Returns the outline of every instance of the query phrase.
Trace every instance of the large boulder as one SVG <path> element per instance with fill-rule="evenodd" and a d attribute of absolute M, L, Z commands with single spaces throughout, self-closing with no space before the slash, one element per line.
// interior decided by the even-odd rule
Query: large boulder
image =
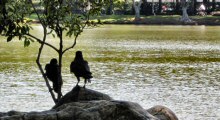
<path fill-rule="evenodd" d="M 34 112 L 24 113 L 14 112 L 14 114 L 5 114 L 4 116 L 0 117 L 0 120 L 160 120 L 158 119 L 147 112 L 139 105 L 135 103 L 126 101 L 113 101 L 99 100 L 97 101 L 93 101 L 77 102 L 73 102 L 65 104 L 54 109 L 52 109 L 48 111 L 38 112 Z"/>
<path fill-rule="evenodd" d="M 78 86 L 77 86 L 72 89 L 72 90 L 62 97 L 59 101 L 53 108 L 56 108 L 64 104 L 72 102 L 86 101 L 99 100 L 114 100 L 111 97 L 106 94 L 102 93 L 100 93 L 100 92 L 85 88 Z"/>
<path fill-rule="evenodd" d="M 178 119 L 174 112 L 172 111 L 168 108 L 164 106 L 158 105 L 156 106 L 155 106 L 149 109 L 147 109 L 147 113 L 148 112 L 152 115 L 160 119 L 161 120 L 178 120 Z"/>
<path fill-rule="evenodd" d="M 140 106 L 137 104 L 132 102 L 122 101 L 110 101 L 102 100 L 100 101 L 78 102 L 75 102 L 67 104 L 66 104 L 55 109 L 60 112 L 58 112 L 58 117 L 68 120 L 72 119 L 81 120 L 156 120 L 158 119 L 147 112 Z"/>
<path fill-rule="evenodd" d="M 5 113 L 0 113 L 0 120 L 178 120 L 178 119 L 173 112 L 169 109 L 163 106 L 156 106 L 147 110 L 144 110 L 139 104 L 127 101 L 123 101 L 113 100 L 112 98 L 105 94 L 92 90 L 76 86 L 75 88 L 64 96 L 63 95 L 62 99 L 50 110 L 39 112 L 22 112 L 12 111 Z"/>

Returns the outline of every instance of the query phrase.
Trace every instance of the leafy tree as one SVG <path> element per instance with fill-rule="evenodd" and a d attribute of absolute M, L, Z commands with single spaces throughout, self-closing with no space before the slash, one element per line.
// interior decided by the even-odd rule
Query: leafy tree
<path fill-rule="evenodd" d="M 180 0 L 182 9 L 182 16 L 180 20 L 180 21 L 185 22 L 193 22 L 189 17 L 187 11 L 188 8 L 191 2 L 190 0 Z"/>
<path fill-rule="evenodd" d="M 180 0 L 176 0 L 175 4 L 176 2 L 175 9 L 175 13 L 178 14 L 179 14 L 180 8 Z"/>
<path fill-rule="evenodd" d="M 108 15 L 112 15 L 114 12 L 114 1 L 112 0 L 110 0 L 110 4 L 108 6 L 106 15 L 107 14 Z"/>
<path fill-rule="evenodd" d="M 134 9 L 135 11 L 135 20 L 140 20 L 140 13 L 141 5 L 143 1 L 141 0 L 138 1 L 132 0 Z"/>
<path fill-rule="evenodd" d="M 55 103 L 58 101 L 61 96 L 59 96 L 56 98 L 46 76 L 42 66 L 40 62 L 42 51 L 46 45 L 56 51 L 58 55 L 58 60 L 61 79 L 62 79 L 62 58 L 65 53 L 69 50 L 73 48 L 76 44 L 78 36 L 82 33 L 84 28 L 90 25 L 95 25 L 90 20 L 90 16 L 94 15 L 99 14 L 104 3 L 103 1 L 89 0 L 34 0 L 36 1 L 28 0 L 0 0 L 0 35 L 7 37 L 7 41 L 9 42 L 13 40 L 13 38 L 18 37 L 18 39 L 24 41 L 24 45 L 25 47 L 29 46 L 31 42 L 37 41 L 40 45 L 37 57 L 36 62 L 49 90 L 50 93 Z M 34 29 L 31 26 L 33 21 L 28 19 L 32 15 L 37 15 L 37 20 L 39 23 L 43 30 L 43 37 L 39 38 L 30 32 Z M 59 39 L 59 43 L 58 47 L 51 44 L 47 42 L 47 36 L 51 34 Z M 64 47 L 64 36 L 68 36 L 74 38 L 70 46 Z"/>
<path fill-rule="evenodd" d="M 162 0 L 157 1 L 159 2 L 158 5 L 158 12 L 161 13 L 162 9 Z"/>

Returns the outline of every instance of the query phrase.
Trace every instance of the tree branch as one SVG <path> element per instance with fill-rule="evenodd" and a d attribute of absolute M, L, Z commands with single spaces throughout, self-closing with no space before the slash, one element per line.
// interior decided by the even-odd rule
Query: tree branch
<path fill-rule="evenodd" d="M 31 37 L 37 40 L 41 45 L 39 49 L 39 50 L 36 62 L 40 70 L 41 74 L 42 74 L 44 79 L 46 83 L 46 87 L 47 86 L 50 93 L 55 104 L 56 104 L 57 100 L 53 92 L 53 90 L 50 85 L 48 80 L 45 74 L 41 64 L 40 63 L 40 59 L 41 55 L 44 45 L 46 45 L 52 48 L 57 51 L 58 51 L 55 47 L 50 44 L 45 42 L 46 40 L 47 30 L 46 26 L 47 27 L 44 22 L 40 17 L 40 16 L 35 7 L 32 1 L 33 0 L 30 0 L 30 2 L 34 10 L 37 15 L 40 22 L 43 27 L 44 34 L 43 39 L 43 41 L 39 39 L 32 35 L 28 34 L 26 34 L 26 35 Z"/>
<path fill-rule="evenodd" d="M 32 1 L 33 0 L 30 0 L 30 2 L 33 8 L 35 13 L 36 13 L 39 20 L 42 26 L 46 28 L 46 27 L 45 23 L 41 18 L 34 5 Z"/>
<path fill-rule="evenodd" d="M 26 34 L 26 35 L 35 39 L 36 41 L 37 39 L 37 42 L 41 43 L 39 44 L 44 44 L 50 47 L 56 51 L 58 52 L 58 49 L 54 46 L 44 41 L 43 41 L 36 37 L 30 34 Z"/>
<path fill-rule="evenodd" d="M 45 74 L 41 64 L 40 63 L 40 59 L 42 51 L 43 48 L 45 43 L 47 30 L 46 29 L 44 26 L 44 35 L 42 43 L 39 49 L 39 50 L 36 62 L 40 70 L 41 74 L 42 74 L 44 79 L 46 83 L 46 87 L 47 86 L 50 93 L 55 104 L 56 104 L 57 101 L 53 92 L 53 90 L 50 85 L 48 80 Z"/>
<path fill-rule="evenodd" d="M 73 45 L 67 48 L 62 52 L 63 54 L 67 51 L 75 47 L 77 38 L 78 38 L 79 34 L 78 34 L 75 36 L 74 43 L 72 44 Z"/>
<path fill-rule="evenodd" d="M 63 54 L 67 51 L 75 47 L 76 43 L 76 41 L 78 37 L 80 34 L 81 33 L 77 33 L 74 40 L 73 44 L 69 47 L 65 49 L 62 53 Z M 82 28 L 82 30 L 86 27 L 87 23 L 85 21 L 85 24 Z M 87 21 L 89 17 L 90 16 L 88 16 Z"/>

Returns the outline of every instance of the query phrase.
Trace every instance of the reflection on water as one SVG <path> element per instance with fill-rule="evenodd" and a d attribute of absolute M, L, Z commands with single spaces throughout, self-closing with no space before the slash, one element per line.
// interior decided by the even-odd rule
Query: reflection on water
<path fill-rule="evenodd" d="M 91 67 L 94 77 L 92 84 L 87 85 L 88 88 L 94 89 L 108 94 L 115 99 L 132 101 L 140 104 L 146 109 L 158 104 L 167 106 L 176 113 L 180 120 L 216 120 L 220 119 L 220 79 L 220 40 L 220 27 L 190 26 L 123 26 L 110 25 L 99 28 L 86 30 L 79 39 L 76 48 L 67 53 L 64 57 L 63 70 L 63 74 L 64 84 L 63 89 L 64 93 L 70 91 L 77 81 L 69 71 L 69 65 L 73 58 L 76 50 L 82 50 Z M 49 109 L 53 106 L 53 102 L 35 63 L 35 58 L 38 50 L 38 46 L 35 42 L 28 48 L 24 48 L 20 42 L 6 43 L 1 40 L 0 47 L 0 100 L 2 103 L 0 106 L 0 111 L 8 111 L 12 109 L 24 111 L 36 111 Z M 57 55 L 50 49 L 45 49 L 42 61 L 44 66 L 53 57 Z M 71 44 L 71 39 L 67 38 L 67 42 L 65 46 Z M 51 43 L 56 45 L 56 41 L 49 37 Z M 37 34 L 40 30 L 35 33 Z"/>

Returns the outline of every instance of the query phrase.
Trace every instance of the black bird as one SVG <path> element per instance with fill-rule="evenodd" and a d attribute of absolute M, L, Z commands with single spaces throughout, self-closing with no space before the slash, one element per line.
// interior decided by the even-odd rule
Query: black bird
<path fill-rule="evenodd" d="M 89 79 L 93 78 L 92 73 L 91 74 L 90 69 L 87 61 L 85 60 L 84 59 L 81 51 L 77 51 L 75 55 L 75 57 L 74 61 L 71 62 L 70 68 L 70 72 L 74 73 L 74 74 L 76 77 L 78 81 L 77 83 L 77 87 L 79 82 L 80 82 L 80 77 L 82 77 L 86 80 L 84 80 L 84 86 L 83 86 L 85 89 L 85 86 L 88 80 L 88 82 L 91 82 L 91 80 Z"/>
<path fill-rule="evenodd" d="M 53 84 L 53 88 L 56 93 L 58 93 L 58 98 L 62 96 L 61 90 L 62 84 L 62 79 L 61 79 L 59 67 L 57 63 L 59 63 L 56 61 L 58 60 L 54 58 L 52 59 L 51 59 L 50 63 L 45 66 L 46 74 L 46 75 Z"/>

